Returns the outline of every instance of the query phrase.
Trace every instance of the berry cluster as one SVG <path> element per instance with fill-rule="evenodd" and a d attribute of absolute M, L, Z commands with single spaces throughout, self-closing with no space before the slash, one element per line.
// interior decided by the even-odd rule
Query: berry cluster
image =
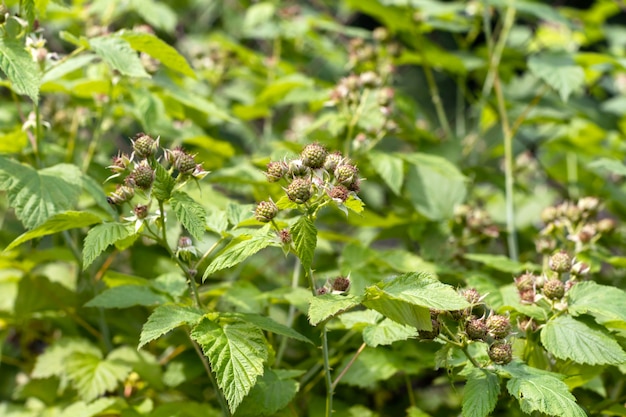
<path fill-rule="evenodd" d="M 580 199 L 576 203 L 570 202 L 564 202 L 555 206 L 546 207 L 541 214 L 541 219 L 545 225 L 535 243 L 539 253 L 548 254 L 554 251 L 558 242 L 562 245 L 569 245 L 574 244 L 573 251 L 578 253 L 594 244 L 604 235 L 612 233 L 615 228 L 615 221 L 610 218 L 598 218 L 600 203 L 596 197 L 585 197 Z"/>
<path fill-rule="evenodd" d="M 499 237 L 499 227 L 494 223 L 489 214 L 485 209 L 479 207 L 475 207 L 465 204 L 455 207 L 451 228 L 453 237 L 453 242 L 459 252 L 462 252 L 476 243 L 485 242 Z"/>
<path fill-rule="evenodd" d="M 344 203 L 350 198 L 357 198 L 361 180 L 357 167 L 339 153 L 329 153 L 325 147 L 317 143 L 311 143 L 304 148 L 298 158 L 287 161 L 275 161 L 268 163 L 266 174 L 268 182 L 285 182 L 284 189 L 287 199 L 292 203 L 307 211 L 311 210 L 315 211 L 332 201 L 341 209 L 345 210 Z M 259 202 L 255 210 L 255 218 L 259 221 L 265 223 L 272 221 L 279 212 L 279 206 L 271 200 Z"/>
<path fill-rule="evenodd" d="M 122 178 L 122 183 L 106 198 L 111 205 L 120 206 L 131 201 L 139 191 L 145 197 L 149 199 L 156 179 L 156 167 L 160 163 L 156 156 L 159 151 L 159 139 L 155 139 L 145 133 L 139 133 L 132 140 L 132 152 L 130 156 L 124 153 L 120 153 L 113 158 L 113 163 L 108 168 L 114 173 L 107 180 Z M 169 164 L 168 172 L 173 178 L 174 183 L 181 185 L 190 179 L 201 179 L 208 173 L 202 169 L 202 165 L 195 163 L 194 156 L 179 148 L 164 150 L 165 158 Z M 143 220 L 148 217 L 149 204 L 136 204 L 133 209 L 134 219 Z"/>
<path fill-rule="evenodd" d="M 538 303 L 542 299 L 546 299 L 552 302 L 561 302 L 567 291 L 570 288 L 590 273 L 590 266 L 583 262 L 578 262 L 565 251 L 560 251 L 553 254 L 548 260 L 549 272 L 539 275 L 527 272 L 515 278 L 515 283 L 522 303 L 531 304 Z"/>
<path fill-rule="evenodd" d="M 483 303 L 483 299 L 476 289 L 471 288 L 462 291 L 463 297 L 470 303 L 470 307 L 460 311 L 450 312 L 431 310 L 432 331 L 419 331 L 419 339 L 428 340 L 435 339 L 440 333 L 443 327 L 448 333 L 445 337 L 452 337 L 458 343 L 466 345 L 472 343 L 488 343 L 488 356 L 494 364 L 508 364 L 512 359 L 512 345 L 507 339 L 511 334 L 512 328 L 509 318 L 503 315 L 497 314 L 493 311 L 487 311 Z M 453 334 L 450 330 L 451 326 L 446 325 L 446 321 L 453 321 L 457 329 L 457 333 Z"/>

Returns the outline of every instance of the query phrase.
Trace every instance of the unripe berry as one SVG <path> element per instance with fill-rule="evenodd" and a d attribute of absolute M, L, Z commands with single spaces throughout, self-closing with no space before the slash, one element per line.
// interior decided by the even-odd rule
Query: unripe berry
<path fill-rule="evenodd" d="M 487 318 L 486 323 L 490 335 L 492 335 L 496 339 L 501 339 L 505 338 L 509 334 L 511 330 L 511 326 L 509 318 L 505 316 L 499 315 L 492 315 Z"/>
<path fill-rule="evenodd" d="M 282 162 L 270 162 L 267 166 L 267 170 L 266 175 L 268 182 L 276 182 L 283 178 L 287 172 L 288 168 L 286 163 Z"/>
<path fill-rule="evenodd" d="M 137 204 L 134 208 L 133 211 L 138 220 L 139 219 L 145 219 L 148 215 L 148 206 L 146 205 Z"/>
<path fill-rule="evenodd" d="M 535 290 L 531 288 L 526 290 L 519 291 L 519 296 L 521 301 L 524 303 L 530 304 L 534 303 L 536 294 Z"/>
<path fill-rule="evenodd" d="M 107 199 L 110 204 L 117 205 L 131 200 L 134 196 L 134 189 L 126 185 L 118 185 L 116 191 L 111 194 Z"/>
<path fill-rule="evenodd" d="M 517 288 L 520 292 L 534 289 L 535 279 L 536 278 L 533 273 L 528 272 L 521 275 L 515 279 L 515 284 Z"/>
<path fill-rule="evenodd" d="M 559 213 L 558 209 L 556 207 L 550 206 L 543 209 L 540 216 L 541 220 L 545 223 L 549 223 L 553 221 L 558 217 Z"/>
<path fill-rule="evenodd" d="M 601 233 L 605 234 L 613 232 L 616 226 L 616 224 L 614 220 L 610 218 L 605 218 L 598 221 L 596 226 L 598 231 Z"/>
<path fill-rule="evenodd" d="M 345 187 L 342 185 L 337 185 L 328 191 L 328 195 L 333 199 L 335 200 L 339 200 L 340 202 L 344 202 L 348 199 L 350 191 Z"/>
<path fill-rule="evenodd" d="M 462 291 L 461 295 L 472 305 L 476 305 L 480 303 L 480 296 L 479 292 L 475 289 L 474 288 L 470 288 Z"/>
<path fill-rule="evenodd" d="M 563 297 L 565 292 L 564 285 L 560 280 L 556 279 L 551 279 L 546 282 L 543 287 L 542 290 L 545 297 L 551 300 L 558 300 Z"/>
<path fill-rule="evenodd" d="M 302 178 L 295 178 L 290 185 L 286 188 L 286 193 L 289 199 L 295 203 L 302 204 L 306 202 L 311 198 L 312 192 L 312 185 L 310 180 Z"/>
<path fill-rule="evenodd" d="M 144 161 L 136 166 L 131 175 L 135 185 L 143 190 L 148 190 L 152 185 L 154 181 L 155 174 L 151 167 Z"/>
<path fill-rule="evenodd" d="M 465 327 L 465 331 L 468 336 L 471 340 L 482 340 L 487 335 L 488 329 L 486 324 L 484 320 L 474 317 L 467 321 Z"/>
<path fill-rule="evenodd" d="M 559 273 L 569 272 L 571 268 L 572 264 L 572 259 L 568 253 L 564 251 L 560 251 L 551 256 L 549 260 L 549 266 L 552 271 Z"/>
<path fill-rule="evenodd" d="M 547 254 L 552 253 L 556 246 L 556 241 L 553 239 L 549 237 L 545 236 L 541 236 L 535 241 L 535 245 L 537 252 L 543 254 Z"/>
<path fill-rule="evenodd" d="M 590 216 L 594 216 L 597 212 L 600 206 L 600 202 L 598 198 L 594 197 L 584 197 L 579 199 L 577 203 L 577 207 L 582 211 L 583 216 L 587 217 Z"/>
<path fill-rule="evenodd" d="M 306 146 L 303 150 L 301 154 L 301 158 L 304 164 L 305 165 L 313 169 L 321 168 L 324 164 L 325 161 L 328 154 L 326 148 L 318 143 L 313 143 Z"/>
<path fill-rule="evenodd" d="M 258 204 L 255 210 L 255 217 L 259 222 L 266 223 L 271 221 L 277 215 L 279 210 L 275 203 L 271 201 L 263 201 Z"/>
<path fill-rule="evenodd" d="M 489 348 L 488 354 L 490 359 L 495 363 L 500 365 L 504 365 L 510 363 L 512 359 L 512 346 L 510 343 L 502 341 L 495 341 Z"/>
<path fill-rule="evenodd" d="M 158 148 L 158 141 L 156 141 L 150 136 L 143 133 L 140 133 L 136 135 L 134 140 L 132 141 L 134 153 L 139 157 L 144 159 L 149 157 L 155 154 Z"/>
<path fill-rule="evenodd" d="M 349 290 L 350 286 L 350 279 L 347 277 L 339 276 L 332 281 L 332 289 L 335 291 L 341 292 L 345 292 Z"/>
<path fill-rule="evenodd" d="M 335 152 L 327 155 L 323 166 L 326 171 L 330 172 L 334 172 L 337 167 L 343 163 L 344 159 L 341 153 L 339 152 Z"/>
<path fill-rule="evenodd" d="M 438 320 L 436 319 L 431 319 L 432 329 L 431 331 L 421 330 L 419 330 L 418 334 L 418 338 L 422 340 L 432 340 L 436 338 L 439 334 L 440 332 L 440 325 Z"/>
<path fill-rule="evenodd" d="M 337 182 L 347 187 L 354 183 L 358 178 L 358 169 L 354 165 L 348 164 L 341 164 L 335 169 L 334 174 L 337 180 Z"/>
<path fill-rule="evenodd" d="M 285 245 L 289 245 L 292 241 L 292 237 L 290 231 L 287 229 L 283 229 L 279 231 L 279 238 L 282 244 Z"/>
<path fill-rule="evenodd" d="M 193 156 L 185 152 L 181 152 L 174 163 L 175 168 L 182 174 L 192 174 L 196 168 L 196 164 Z"/>

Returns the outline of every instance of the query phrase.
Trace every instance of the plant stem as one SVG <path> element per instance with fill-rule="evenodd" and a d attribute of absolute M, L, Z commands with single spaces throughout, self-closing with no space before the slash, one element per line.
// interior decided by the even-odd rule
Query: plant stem
<path fill-rule="evenodd" d="M 82 171 L 86 173 L 92 161 L 99 144 L 102 133 L 102 129 L 105 117 L 107 116 L 110 105 L 110 101 L 112 100 L 113 84 L 111 81 L 109 84 L 109 91 L 106 97 L 106 100 L 102 104 L 100 115 L 98 123 L 93 131 L 87 154 L 83 162 Z"/>
<path fill-rule="evenodd" d="M 292 278 L 291 288 L 294 289 L 298 288 L 301 266 L 300 260 L 296 256 Z M 283 336 L 277 353 L 275 363 L 275 367 L 278 368 L 281 362 L 283 356 L 286 349 L 287 343 L 289 339 L 287 337 Z M 293 324 L 295 318 L 296 308 L 292 303 L 289 307 L 288 315 L 286 322 L 286 326 L 291 328 Z"/>
<path fill-rule="evenodd" d="M 570 199 L 577 199 L 579 195 L 578 184 L 578 178 L 577 155 L 573 152 L 567 152 L 566 157 L 568 192 Z"/>
<path fill-rule="evenodd" d="M 426 59 L 422 52 L 422 66 L 430 93 L 432 102 L 435 108 L 438 120 L 445 133 L 445 137 L 449 139 L 453 137 L 453 133 L 449 123 L 437 85 L 431 67 L 426 61 Z"/>
<path fill-rule="evenodd" d="M 334 390 L 342 378 L 349 369 L 354 363 L 359 356 L 363 351 L 365 349 L 366 345 L 365 343 L 362 343 L 353 356 L 336 378 L 335 381 L 332 382 L 332 386 L 333 390 Z"/>
<path fill-rule="evenodd" d="M 39 149 L 40 148 L 40 144 L 43 138 L 41 127 L 41 120 L 40 107 L 38 103 L 34 103 L 35 117 L 35 134 L 34 139 L 32 144 L 33 146 L 33 150 L 35 157 L 36 164 L 38 168 L 41 168 L 42 166 Z"/>
<path fill-rule="evenodd" d="M 413 388 L 410 379 L 409 375 L 405 373 L 404 376 L 410 405 L 413 407 L 417 406 L 416 405 L 415 397 Z"/>
<path fill-rule="evenodd" d="M 324 322 L 322 329 L 322 346 L 324 366 L 325 376 L 325 381 L 327 393 L 326 394 L 326 417 L 331 417 L 332 413 L 334 388 L 330 372 L 329 353 L 328 345 L 327 328 Z"/>
<path fill-rule="evenodd" d="M 344 145 L 344 156 L 349 157 L 351 148 L 351 142 L 353 138 L 354 130 L 364 110 L 368 97 L 369 97 L 370 89 L 365 89 L 362 95 L 361 94 L 359 105 L 353 113 L 349 123 Z"/>
<path fill-rule="evenodd" d="M 222 414 L 226 417 L 230 417 L 231 415 L 228 405 L 221 391 L 213 374 L 209 363 L 207 358 L 198 344 L 191 336 L 188 331 L 188 336 L 196 352 L 202 363 L 206 373 L 212 385 L 215 392 L 222 411 Z"/>

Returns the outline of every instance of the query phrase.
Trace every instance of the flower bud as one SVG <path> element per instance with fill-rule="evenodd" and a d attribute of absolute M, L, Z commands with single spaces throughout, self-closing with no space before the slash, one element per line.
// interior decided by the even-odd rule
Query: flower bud
<path fill-rule="evenodd" d="M 347 277 L 339 276 L 332 281 L 332 287 L 333 291 L 342 292 L 342 293 L 348 291 L 350 287 L 350 279 Z"/>
<path fill-rule="evenodd" d="M 304 164 L 304 162 L 300 159 L 294 159 L 289 162 L 287 175 L 290 177 L 304 177 L 310 175 L 310 168 Z"/>
<path fill-rule="evenodd" d="M 600 220 L 599 220 L 596 225 L 598 231 L 603 234 L 607 234 L 612 232 L 615 230 L 616 224 L 614 220 L 610 218 L 605 218 Z"/>

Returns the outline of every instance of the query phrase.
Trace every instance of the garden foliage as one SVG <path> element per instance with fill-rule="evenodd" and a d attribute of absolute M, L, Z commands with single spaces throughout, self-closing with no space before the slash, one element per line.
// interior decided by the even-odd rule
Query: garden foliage
<path fill-rule="evenodd" d="M 3 73 L 0 109 L 0 352 L 0 416 L 49 416 L 196 417 L 203 416 L 549 416 L 626 415 L 626 294 L 623 289 L 625 254 L 622 220 L 625 207 L 626 31 L 621 2 L 607 0 L 555 6 L 532 0 L 434 1 L 409 0 L 275 1 L 58 1 L 20 0 L 0 6 L 0 69 Z"/>

